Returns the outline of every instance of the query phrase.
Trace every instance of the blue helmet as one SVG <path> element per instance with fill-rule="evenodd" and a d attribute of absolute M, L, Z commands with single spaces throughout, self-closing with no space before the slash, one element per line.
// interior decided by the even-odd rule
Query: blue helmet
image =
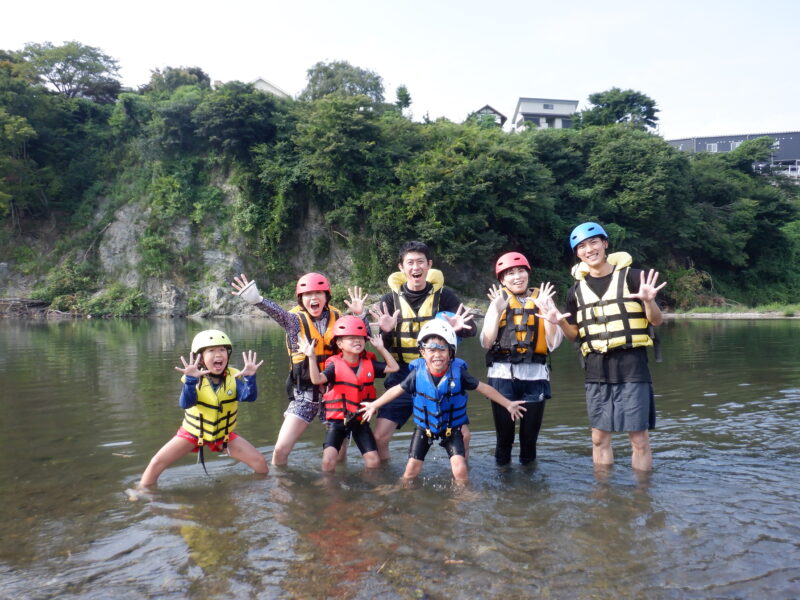
<path fill-rule="evenodd" d="M 601 225 L 593 222 L 585 222 L 574 228 L 569 237 L 569 240 L 571 248 L 573 252 L 578 244 L 587 239 L 598 236 L 602 236 L 607 239 L 608 235 Z"/>

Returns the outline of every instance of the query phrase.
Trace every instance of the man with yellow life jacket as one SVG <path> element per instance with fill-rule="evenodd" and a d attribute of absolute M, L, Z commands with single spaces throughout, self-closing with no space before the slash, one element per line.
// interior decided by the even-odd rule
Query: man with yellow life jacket
<path fill-rule="evenodd" d="M 385 385 L 387 389 L 403 381 L 409 373 L 409 364 L 420 357 L 417 342 L 418 331 L 441 311 L 453 315 L 444 317 L 461 337 L 475 336 L 476 330 L 470 322 L 472 316 L 451 289 L 444 286 L 443 272 L 432 268 L 431 252 L 427 245 L 418 241 L 404 243 L 399 252 L 398 272 L 393 273 L 388 280 L 390 292 L 382 296 L 378 304 L 378 310 L 371 311 L 383 334 L 384 343 L 400 365 L 399 371 L 386 378 Z M 412 414 L 413 403 L 410 395 L 404 395 L 381 411 L 376 422 L 374 433 L 381 459 L 386 461 L 389 457 L 389 443 L 395 431 L 403 426 Z M 465 424 L 463 431 L 467 450 L 470 437 L 469 429 Z"/>
<path fill-rule="evenodd" d="M 570 236 L 570 245 L 580 262 L 572 269 L 576 282 L 568 292 L 565 315 L 552 308 L 546 318 L 557 322 L 569 340 L 578 340 L 585 364 L 585 380 L 587 408 L 592 429 L 593 461 L 597 466 L 613 464 L 612 431 L 627 431 L 632 447 L 632 465 L 635 470 L 648 471 L 652 469 L 652 458 L 648 430 L 655 427 L 655 404 L 646 348 L 654 344 L 649 327 L 661 325 L 663 316 L 656 302 L 657 294 L 667 283 L 657 284 L 659 275 L 655 270 L 644 271 L 631 268 L 631 256 L 623 252 L 607 255 L 608 235 L 600 224 L 588 222 L 575 227 Z"/>
<path fill-rule="evenodd" d="M 299 349 L 309 357 L 310 380 L 316 385 L 328 385 L 323 397 L 324 413 L 327 429 L 327 433 L 323 446 L 322 470 L 329 473 L 335 470 L 338 454 L 345 440 L 351 436 L 362 454 L 367 468 L 375 468 L 381 464 L 373 434 L 368 423 L 363 421 L 359 412 L 362 403 L 376 398 L 374 380 L 399 370 L 397 362 L 386 349 L 380 334 L 369 338 L 369 330 L 363 320 L 347 314 L 336 321 L 334 328 L 334 340 L 339 352 L 327 359 L 324 370 L 320 372 L 313 357 L 314 346 L 302 338 Z M 368 338 L 386 362 L 378 362 L 374 354 L 364 350 Z"/>
<path fill-rule="evenodd" d="M 299 350 L 298 340 L 305 339 L 312 343 L 313 350 L 311 355 L 319 370 L 323 369 L 326 360 L 336 352 L 333 342 L 335 324 L 342 314 L 338 309 L 330 305 L 330 283 L 324 275 L 317 273 L 308 273 L 299 278 L 296 285 L 297 306 L 287 311 L 277 303 L 261 296 L 255 282 L 248 280 L 245 274 L 235 277 L 232 283 L 234 294 L 266 313 L 286 330 L 286 344 L 290 359 L 290 371 L 287 380 L 287 391 L 289 402 L 273 453 L 272 465 L 286 465 L 291 450 L 307 428 L 318 416 L 322 419 L 321 408 L 322 393 L 320 387 L 312 383 L 309 374 L 309 356 Z M 364 304 L 367 296 L 357 287 L 348 290 L 351 299 L 344 302 L 352 313 L 365 317 Z M 345 460 L 347 446 L 342 446 L 340 460 Z"/>
<path fill-rule="evenodd" d="M 175 436 L 161 448 L 151 460 L 142 477 L 139 485 L 144 488 L 154 485 L 163 471 L 170 465 L 190 452 L 198 452 L 201 460 L 204 446 L 215 452 L 225 452 L 230 456 L 247 464 L 258 474 L 268 473 L 268 466 L 262 454 L 246 440 L 235 432 L 239 402 L 252 402 L 256 400 L 257 390 L 255 373 L 264 361 L 256 363 L 257 355 L 251 351 L 243 353 L 244 365 L 241 371 L 229 366 L 232 345 L 227 335 L 219 330 L 205 330 L 194 336 L 188 362 L 181 356 L 182 367 L 174 367 L 183 374 L 181 379 L 183 386 L 179 402 L 185 412 L 183 422 Z"/>
<path fill-rule="evenodd" d="M 508 252 L 496 261 L 495 270 L 499 285 L 492 287 L 488 295 L 490 302 L 480 336 L 481 345 L 487 349 L 488 383 L 505 397 L 514 400 L 524 400 L 526 411 L 520 420 L 520 464 L 528 464 L 534 461 L 537 455 L 536 447 L 546 402 L 551 396 L 547 355 L 561 344 L 563 334 L 558 326 L 538 316 L 541 307 L 546 310 L 552 304 L 553 286 L 548 282 L 540 288 L 528 289 L 531 266 L 526 257 L 519 252 Z M 515 435 L 515 424 L 506 411 L 496 404 L 491 404 L 497 436 L 495 458 L 498 465 L 509 464 Z"/>
<path fill-rule="evenodd" d="M 415 428 L 409 448 L 409 457 L 403 477 L 406 481 L 417 477 L 421 471 L 426 455 L 436 440 L 448 452 L 453 476 L 458 482 L 468 481 L 468 474 L 463 429 L 468 420 L 467 411 L 468 391 L 476 390 L 508 411 L 512 420 L 519 418 L 525 411 L 522 401 L 510 401 L 490 386 L 478 380 L 469 373 L 467 363 L 456 357 L 457 338 L 453 327 L 443 319 L 434 319 L 427 322 L 419 332 L 418 343 L 422 357 L 412 361 L 409 373 L 403 382 L 389 389 L 379 398 L 373 402 L 365 402 L 362 409 L 364 421 L 368 421 L 384 406 L 407 394 L 412 396 Z"/>

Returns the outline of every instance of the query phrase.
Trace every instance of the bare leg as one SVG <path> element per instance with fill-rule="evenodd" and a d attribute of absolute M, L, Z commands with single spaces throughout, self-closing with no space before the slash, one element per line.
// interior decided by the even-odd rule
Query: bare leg
<path fill-rule="evenodd" d="M 614 463 L 613 451 L 611 443 L 612 439 L 612 433 L 593 428 L 592 430 L 593 458 L 593 462 L 598 465 L 610 465 Z"/>
<path fill-rule="evenodd" d="M 288 457 L 294 446 L 304 432 L 308 428 L 308 423 L 293 415 L 290 414 L 285 416 L 284 421 L 279 432 L 273 453 L 272 460 L 272 465 L 286 465 L 288 461 Z"/>
<path fill-rule="evenodd" d="M 377 451 L 368 451 L 363 456 L 366 468 L 373 469 L 379 467 L 381 462 L 380 457 Z"/>
<path fill-rule="evenodd" d="M 322 465 L 322 471 L 328 473 L 336 472 L 335 471 L 339 453 L 334 446 L 328 446 L 323 450 Z"/>
<path fill-rule="evenodd" d="M 403 475 L 403 479 L 412 479 L 417 477 L 421 471 L 424 461 L 419 460 L 414 458 L 409 458 L 406 467 L 405 471 Z"/>
<path fill-rule="evenodd" d="M 338 453 L 338 462 L 343 464 L 346 463 L 347 457 L 347 449 L 349 445 L 349 438 L 346 438 L 343 443 L 341 448 Z"/>
<path fill-rule="evenodd" d="M 464 443 L 465 454 L 464 459 L 468 459 L 469 453 L 469 446 L 471 438 L 471 432 L 468 425 L 464 424 L 461 429 L 463 437 Z"/>
<path fill-rule="evenodd" d="M 195 448 L 195 444 L 183 438 L 175 436 L 164 445 L 153 457 L 143 474 L 139 484 L 140 488 L 153 486 L 157 481 L 161 473 L 169 466 L 182 457 L 189 453 Z"/>
<path fill-rule="evenodd" d="M 457 482 L 462 483 L 467 482 L 469 478 L 467 464 L 465 457 L 459 455 L 455 455 L 450 458 L 451 467 L 453 475 Z"/>
<path fill-rule="evenodd" d="M 269 470 L 266 459 L 250 442 L 240 436 L 228 443 L 227 451 L 229 456 L 246 464 L 257 474 L 267 474 Z"/>
<path fill-rule="evenodd" d="M 393 435 L 397 428 L 397 424 L 393 421 L 383 418 L 378 418 L 373 431 L 379 455 L 381 460 L 387 460 L 390 458 L 389 447 L 389 443 Z"/>
<path fill-rule="evenodd" d="M 649 441 L 648 430 L 643 431 L 629 432 L 629 437 L 632 448 L 632 467 L 637 470 L 642 471 L 652 471 L 652 453 Z"/>

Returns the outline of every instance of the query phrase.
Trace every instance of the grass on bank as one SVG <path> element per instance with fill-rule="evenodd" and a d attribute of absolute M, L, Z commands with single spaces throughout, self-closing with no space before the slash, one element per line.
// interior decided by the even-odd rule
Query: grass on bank
<path fill-rule="evenodd" d="M 800 304 L 769 303 L 750 307 L 736 304 L 723 306 L 698 306 L 683 310 L 676 310 L 675 313 L 680 314 L 694 313 L 709 314 L 740 313 L 777 313 L 787 317 L 797 316 L 800 312 Z"/>

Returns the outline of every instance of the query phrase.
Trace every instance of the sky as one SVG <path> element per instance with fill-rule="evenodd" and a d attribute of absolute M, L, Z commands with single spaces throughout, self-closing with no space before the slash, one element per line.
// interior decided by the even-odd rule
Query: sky
<path fill-rule="evenodd" d="M 199 66 L 215 81 L 266 79 L 295 97 L 306 85 L 306 71 L 318 61 L 344 60 L 382 76 L 388 101 L 394 101 L 396 87 L 404 84 L 411 94 L 413 119 L 445 117 L 458 123 L 487 103 L 511 119 L 520 97 L 579 100 L 579 109 L 588 108 L 588 95 L 615 87 L 643 92 L 657 102 L 660 134 L 667 139 L 701 136 L 800 130 L 800 80 L 796 67 L 800 37 L 797 33 L 797 0 L 775 0 L 766 4 L 736 0 L 543 1 L 407 0 L 396 2 L 349 0 L 227 0 L 221 1 L 147 0 L 131 3 L 85 0 L 6 3 L 0 15 L 0 49 L 20 50 L 29 42 L 61 44 L 73 40 L 99 48 L 118 61 L 123 85 L 135 88 L 148 82 L 152 70 L 166 67 Z"/>

